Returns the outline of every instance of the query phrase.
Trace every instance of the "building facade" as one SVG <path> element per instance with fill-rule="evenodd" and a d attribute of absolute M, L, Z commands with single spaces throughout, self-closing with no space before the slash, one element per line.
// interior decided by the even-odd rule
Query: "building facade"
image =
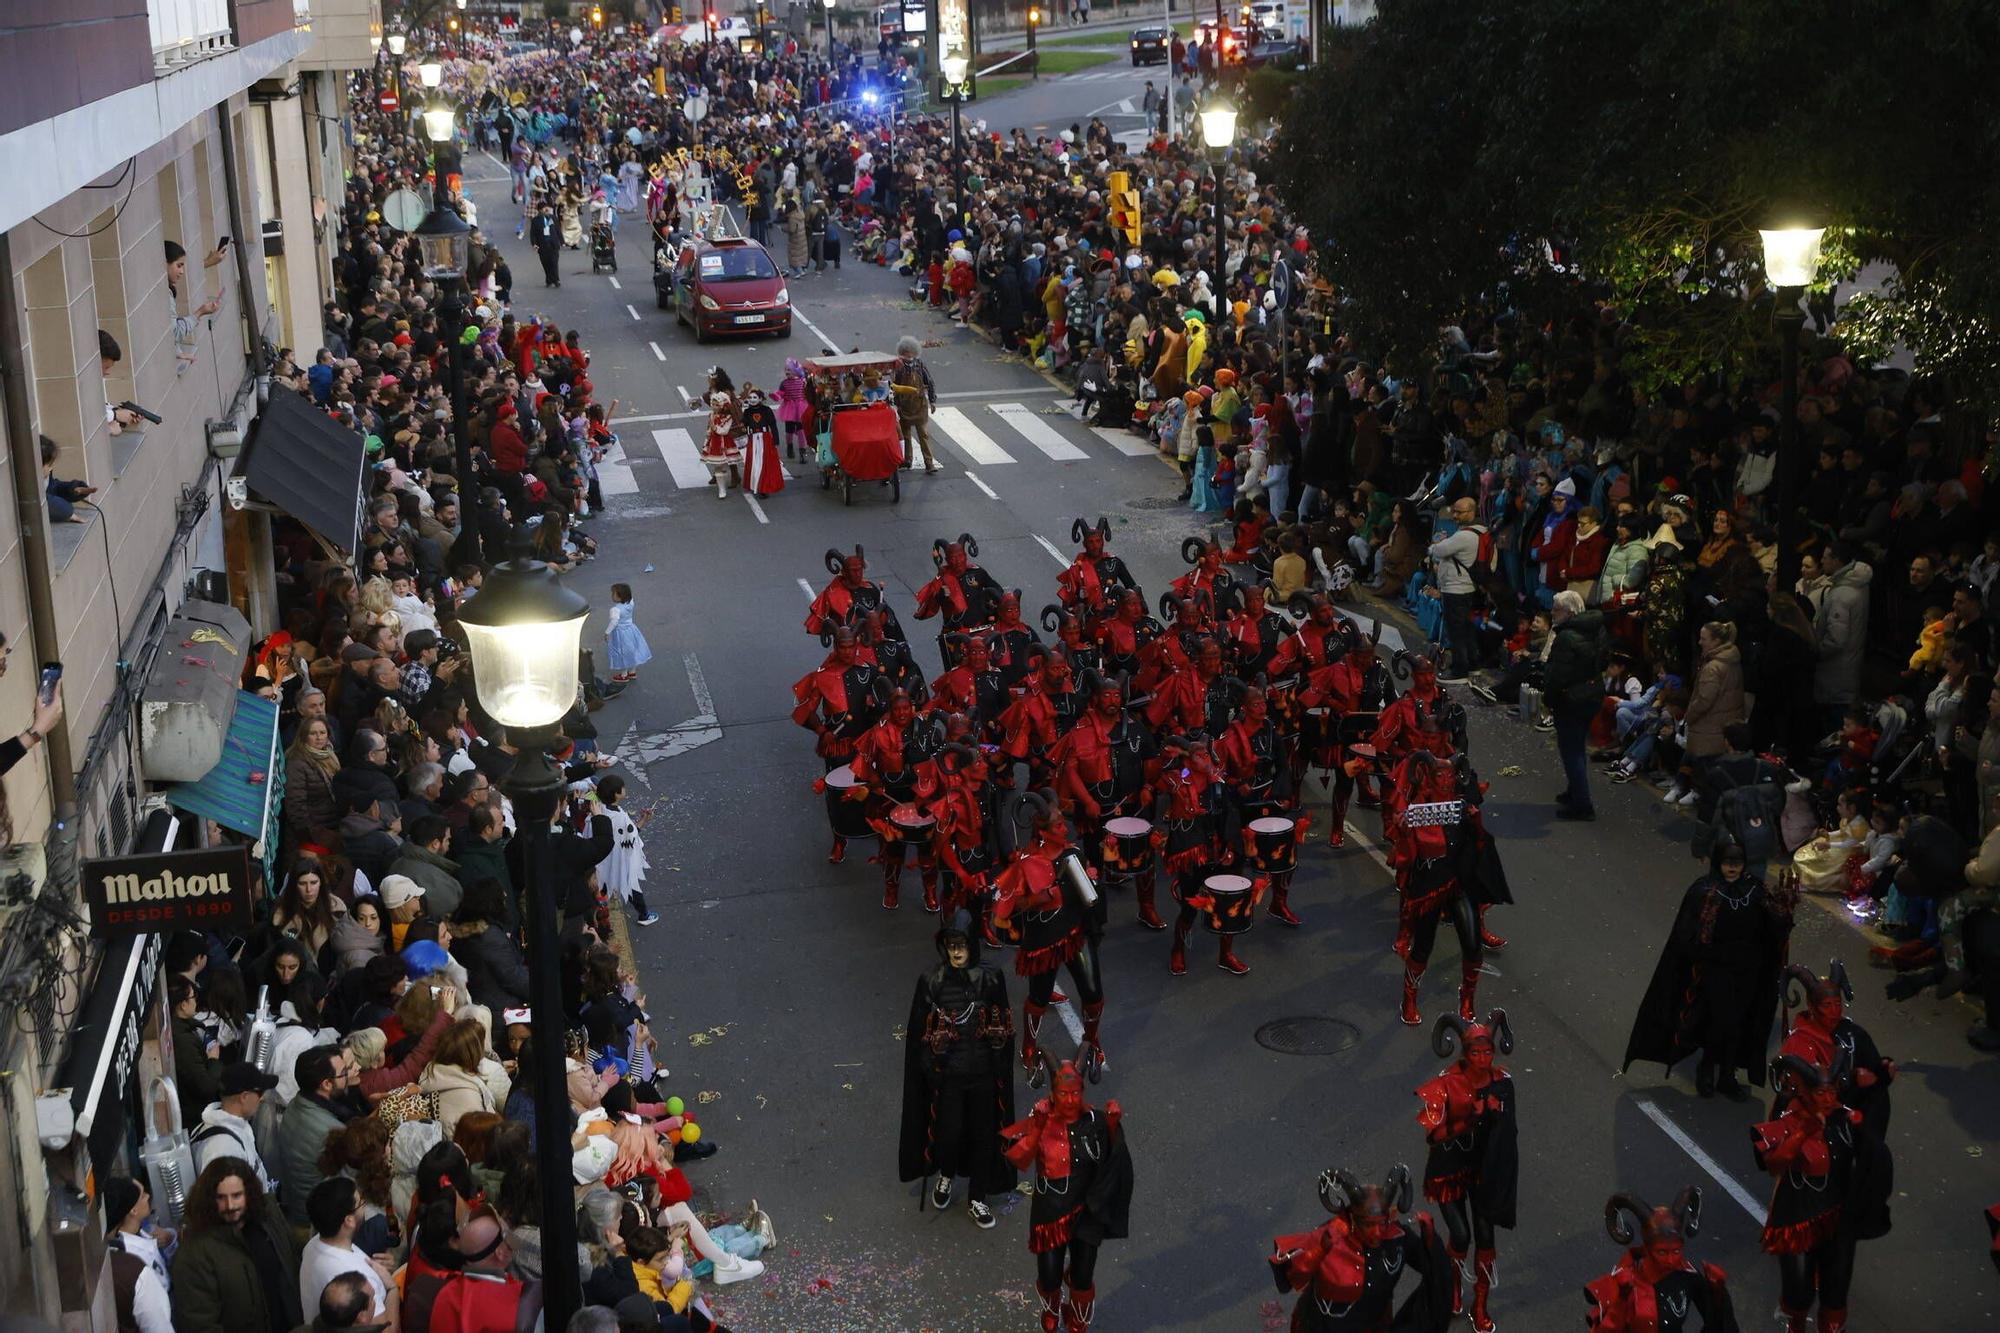
<path fill-rule="evenodd" d="M 3 777 L 12 837 L 0 869 L 0 1206 L 29 1243 L 0 1245 L 0 1312 L 34 1313 L 72 1328 L 109 1328 L 95 1190 L 108 1171 L 141 1175 L 150 1077 L 172 1072 L 159 1044 L 158 937 L 93 939 L 78 895 L 80 862 L 134 851 L 257 840 L 256 819 L 201 807 L 199 768 L 263 715 L 234 708 L 245 652 L 272 629 L 268 514 L 228 500 L 237 453 L 256 422 L 271 350 L 291 346 L 308 362 L 321 340 L 348 141 L 343 116 L 350 73 L 370 66 L 381 32 L 378 0 L 6 0 L 0 21 L 0 365 L 5 504 L 0 506 L 0 624 L 17 666 L 0 678 L 0 735 L 27 727 L 40 663 L 61 662 L 64 724 Z M 51 514 L 44 475 L 95 488 L 70 514 Z M 267 812 L 282 784 L 269 768 L 255 770 Z"/>

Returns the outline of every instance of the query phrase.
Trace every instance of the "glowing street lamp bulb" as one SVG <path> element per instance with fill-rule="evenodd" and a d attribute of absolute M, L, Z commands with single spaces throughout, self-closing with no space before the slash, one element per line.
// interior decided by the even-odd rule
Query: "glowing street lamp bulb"
<path fill-rule="evenodd" d="M 969 66 L 969 58 L 961 52 L 941 57 L 940 67 L 947 84 L 959 85 L 964 83 Z"/>
<path fill-rule="evenodd" d="M 1776 288 L 1807 287 L 1814 281 L 1819 263 L 1824 227 L 1791 227 L 1760 230 L 1767 278 Z"/>
<path fill-rule="evenodd" d="M 418 68 L 419 75 L 422 86 L 429 89 L 435 89 L 441 86 L 442 72 L 442 64 L 431 59 L 420 64 Z"/>
<path fill-rule="evenodd" d="M 1218 100 L 1203 108 L 1199 113 L 1204 143 L 1211 149 L 1228 148 L 1235 138 L 1237 114 L 1236 109 L 1225 101 Z"/>
<path fill-rule="evenodd" d="M 400 33 L 391 33 L 386 39 L 392 56 L 400 57 L 405 54 L 407 43 L 407 35 Z"/>

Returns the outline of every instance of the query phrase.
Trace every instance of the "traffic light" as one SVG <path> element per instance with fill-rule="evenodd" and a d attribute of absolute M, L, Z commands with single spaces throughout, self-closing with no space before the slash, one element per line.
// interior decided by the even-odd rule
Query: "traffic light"
<path fill-rule="evenodd" d="M 683 11 L 681 5 L 671 5 L 669 11 L 669 22 L 676 24 L 680 24 L 684 23 Z"/>
<path fill-rule="evenodd" d="M 1142 219 L 1141 206 L 1138 192 L 1130 187 L 1132 181 L 1128 172 L 1112 172 L 1108 179 L 1108 196 L 1110 208 L 1110 223 L 1113 229 L 1124 237 L 1128 244 L 1135 247 L 1142 243 Z"/>

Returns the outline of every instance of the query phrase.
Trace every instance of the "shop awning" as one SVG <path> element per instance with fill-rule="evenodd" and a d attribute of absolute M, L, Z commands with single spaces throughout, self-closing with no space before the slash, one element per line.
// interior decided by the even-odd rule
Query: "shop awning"
<path fill-rule="evenodd" d="M 209 819 L 258 843 L 267 868 L 277 843 L 276 818 L 284 788 L 283 757 L 278 731 L 278 705 L 255 694 L 240 690 L 219 761 L 197 781 L 178 783 L 165 792 L 169 804 L 188 814 Z"/>
<path fill-rule="evenodd" d="M 110 1169 L 127 1137 L 126 1099 L 138 1091 L 133 1085 L 140 1049 L 149 1031 L 142 1026 L 158 985 L 166 936 L 159 933 L 124 936 L 107 942 L 79 1016 L 70 1033 L 70 1048 L 62 1066 L 59 1086 L 67 1086 L 75 1119 L 74 1133 L 86 1138 L 93 1164 L 100 1177 Z M 129 851 L 138 853 L 170 851 L 187 839 L 185 827 L 170 812 L 156 809 L 144 824 Z"/>
<path fill-rule="evenodd" d="M 362 435 L 339 424 L 319 408 L 290 391 L 275 391 L 258 418 L 246 455 L 243 472 L 251 489 L 302 522 L 340 549 L 352 553 L 357 547 L 362 520 L 365 447 Z"/>

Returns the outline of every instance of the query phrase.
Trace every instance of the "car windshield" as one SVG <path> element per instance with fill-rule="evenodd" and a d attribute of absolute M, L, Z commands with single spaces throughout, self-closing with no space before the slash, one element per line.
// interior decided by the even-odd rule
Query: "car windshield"
<path fill-rule="evenodd" d="M 1135 31 L 1134 38 L 1138 40 L 1161 40 L 1164 36 L 1164 30 L 1157 28 L 1146 28 Z"/>
<path fill-rule="evenodd" d="M 698 257 L 699 276 L 703 282 L 714 282 L 761 279 L 774 279 L 779 275 L 767 255 L 761 248 L 753 246 L 739 246 L 701 252 Z"/>

